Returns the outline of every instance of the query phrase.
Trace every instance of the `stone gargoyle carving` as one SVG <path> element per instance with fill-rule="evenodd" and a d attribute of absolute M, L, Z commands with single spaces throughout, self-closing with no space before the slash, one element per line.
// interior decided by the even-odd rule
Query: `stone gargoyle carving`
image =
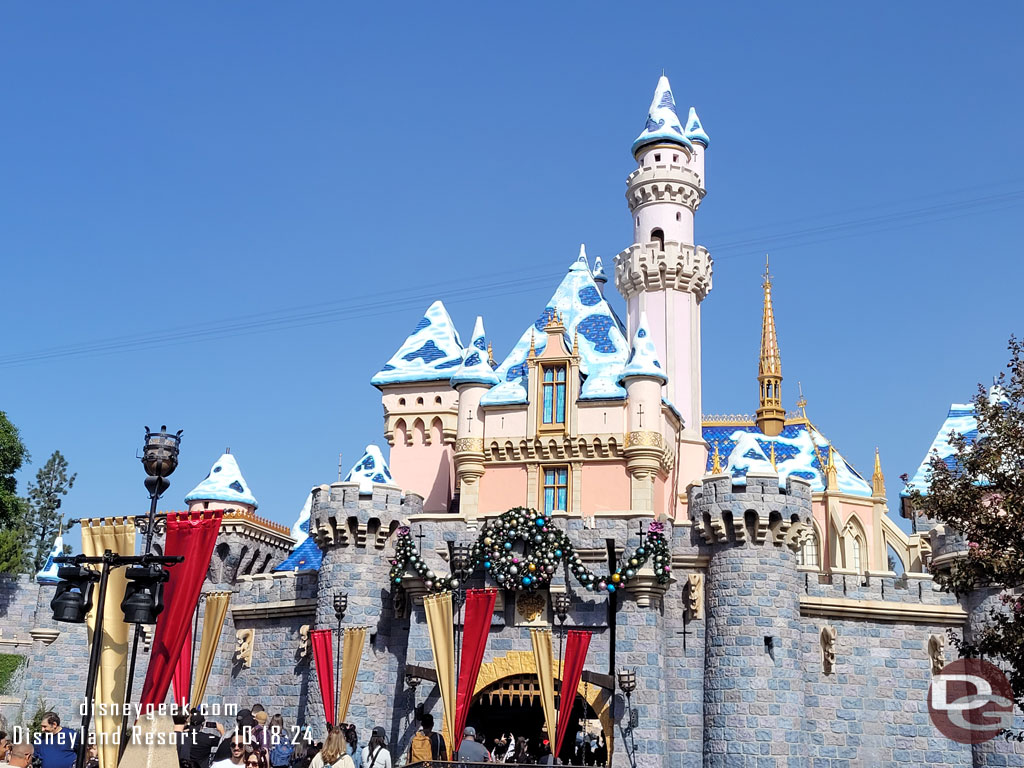
<path fill-rule="evenodd" d="M 820 641 L 823 673 L 826 675 L 832 674 L 835 668 L 836 661 L 837 629 L 831 625 L 826 625 L 822 627 L 820 634 Z"/>
<path fill-rule="evenodd" d="M 302 625 L 299 629 L 299 644 L 297 653 L 298 659 L 303 660 L 309 658 L 311 649 L 310 642 L 310 625 Z"/>
<path fill-rule="evenodd" d="M 692 619 L 702 619 L 704 597 L 704 578 L 703 574 L 697 573 L 687 574 L 686 589 L 686 609 Z"/>
<path fill-rule="evenodd" d="M 236 631 L 236 647 L 234 655 L 236 662 L 247 668 L 251 667 L 254 647 L 255 633 L 255 629 L 242 629 Z"/>
<path fill-rule="evenodd" d="M 928 654 L 930 661 L 931 672 L 932 676 L 940 674 L 946 664 L 945 653 L 945 637 L 940 634 L 933 634 L 928 637 L 927 648 Z"/>

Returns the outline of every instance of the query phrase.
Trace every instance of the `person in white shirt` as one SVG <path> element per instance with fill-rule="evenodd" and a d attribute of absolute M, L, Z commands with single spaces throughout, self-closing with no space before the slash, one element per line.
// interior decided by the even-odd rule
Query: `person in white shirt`
<path fill-rule="evenodd" d="M 387 743 L 386 734 L 382 727 L 376 725 L 373 729 L 369 742 L 362 752 L 362 768 L 392 768 L 392 757 L 386 748 Z"/>
<path fill-rule="evenodd" d="M 309 768 L 354 768 L 354 764 L 346 749 L 346 740 L 340 728 L 334 727 L 330 731 L 322 749 L 309 764 Z"/>
<path fill-rule="evenodd" d="M 232 738 L 231 745 L 231 753 L 230 757 L 220 761 L 214 762 L 210 768 L 233 768 L 243 765 L 245 760 L 245 744 L 241 734 L 237 734 Z"/>

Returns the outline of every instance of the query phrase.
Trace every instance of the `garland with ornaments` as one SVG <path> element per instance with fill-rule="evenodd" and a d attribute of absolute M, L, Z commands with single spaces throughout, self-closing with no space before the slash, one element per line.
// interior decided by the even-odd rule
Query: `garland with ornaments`
<path fill-rule="evenodd" d="M 566 534 L 555 526 L 550 518 L 535 510 L 520 507 L 509 510 L 496 519 L 485 524 L 471 549 L 468 567 L 471 572 L 481 567 L 498 586 L 508 590 L 529 591 L 548 586 L 560 563 L 566 562 L 572 575 L 588 591 L 612 593 L 628 584 L 651 558 L 656 581 L 661 585 L 670 580 L 671 568 L 669 548 L 662 523 L 652 521 L 647 532 L 647 543 L 638 547 L 632 554 L 624 558 L 614 572 L 606 576 L 598 576 L 588 569 Z M 429 593 L 460 588 L 459 580 L 454 576 L 439 574 L 430 569 L 416 547 L 409 526 L 398 529 L 395 544 L 395 556 L 391 561 L 390 580 L 393 585 L 401 585 L 406 571 L 412 571 L 421 579 Z"/>

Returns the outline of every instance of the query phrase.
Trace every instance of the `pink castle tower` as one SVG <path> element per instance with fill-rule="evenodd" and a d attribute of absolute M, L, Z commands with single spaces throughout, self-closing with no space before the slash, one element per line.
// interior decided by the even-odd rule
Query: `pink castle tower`
<path fill-rule="evenodd" d="M 693 108 L 685 122 L 678 115 L 669 80 L 663 75 L 658 82 L 645 127 L 631 146 L 639 167 L 628 176 L 626 196 L 633 219 L 634 243 L 615 258 L 615 283 L 627 303 L 628 329 L 631 337 L 637 331 L 641 314 L 646 312 L 658 360 L 663 366 L 667 380 L 664 397 L 682 417 L 683 427 L 678 443 L 679 474 L 684 485 L 702 476 L 708 452 L 701 433 L 701 345 L 700 304 L 711 289 L 712 260 L 706 248 L 694 244 L 694 215 L 704 194 L 704 156 L 709 140 Z"/>

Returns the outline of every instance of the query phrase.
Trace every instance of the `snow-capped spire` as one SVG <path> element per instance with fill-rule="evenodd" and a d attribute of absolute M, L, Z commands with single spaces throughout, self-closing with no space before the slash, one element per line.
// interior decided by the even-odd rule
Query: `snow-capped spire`
<path fill-rule="evenodd" d="M 700 143 L 706 148 L 709 146 L 710 140 L 702 125 L 694 107 L 690 107 L 686 124 L 685 133 L 686 138 Z"/>
<path fill-rule="evenodd" d="M 344 478 L 344 482 L 358 482 L 360 486 L 360 494 L 372 494 L 374 484 L 393 484 L 392 476 L 380 448 L 372 444 L 367 446 L 363 455 Z"/>
<path fill-rule="evenodd" d="M 629 357 L 618 378 L 620 384 L 630 378 L 642 377 L 658 379 L 663 382 L 667 382 L 667 378 L 657 357 L 653 338 L 650 331 L 646 312 L 641 312 L 637 329 L 633 338 Z"/>
<path fill-rule="evenodd" d="M 482 317 L 478 316 L 475 322 L 471 343 L 465 350 L 464 357 L 460 366 L 451 377 L 451 386 L 456 389 L 459 384 L 482 384 L 490 386 L 496 385 L 499 381 L 488 361 L 488 347 Z"/>
<path fill-rule="evenodd" d="M 55 540 L 52 548 L 41 570 L 37 573 L 35 578 L 37 583 L 44 584 L 54 584 L 60 581 L 57 574 L 59 565 L 54 562 L 54 558 L 62 554 L 64 546 L 62 534 L 58 534 Z"/>
<path fill-rule="evenodd" d="M 290 536 L 296 540 L 297 544 L 301 544 L 309 535 L 309 523 L 311 516 L 311 509 L 313 494 L 312 489 L 307 496 L 296 520 L 291 529 Z"/>
<path fill-rule="evenodd" d="M 258 507 L 258 502 L 251 492 L 233 455 L 227 451 L 216 461 L 205 479 L 196 486 L 185 498 L 186 503 L 209 501 L 218 501 L 249 505 L 254 509 Z"/>
<path fill-rule="evenodd" d="M 602 259 L 599 255 L 595 259 L 592 275 L 603 295 L 603 286 L 608 280 L 607 275 L 604 269 Z"/>
<path fill-rule="evenodd" d="M 578 257 L 572 264 L 570 267 L 570 271 L 579 271 L 584 270 L 589 271 L 590 269 L 585 248 L 585 244 L 581 244 Z"/>
<path fill-rule="evenodd" d="M 632 144 L 632 151 L 635 156 L 641 148 L 652 143 L 675 143 L 692 149 L 692 144 L 685 134 L 679 117 L 676 111 L 676 106 L 668 78 L 663 74 L 658 81 L 644 129 Z"/>
<path fill-rule="evenodd" d="M 410 335 L 382 369 L 372 377 L 371 384 L 379 387 L 389 384 L 441 380 L 449 379 L 453 369 L 461 364 L 464 351 L 458 334 L 446 309 L 441 301 L 435 301 L 428 309 Z"/>

